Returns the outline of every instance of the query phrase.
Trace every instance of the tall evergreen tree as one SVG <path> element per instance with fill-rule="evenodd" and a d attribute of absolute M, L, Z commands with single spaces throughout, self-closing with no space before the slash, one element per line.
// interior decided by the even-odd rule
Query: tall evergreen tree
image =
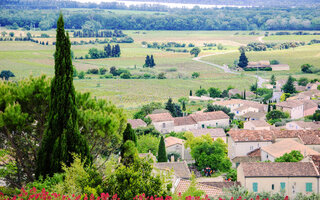
<path fill-rule="evenodd" d="M 121 148 L 121 157 L 123 157 L 124 153 L 125 150 L 124 145 L 128 140 L 131 140 L 137 147 L 137 137 L 133 129 L 132 128 L 131 124 L 127 123 L 127 126 L 123 134 L 123 144 Z"/>
<path fill-rule="evenodd" d="M 242 52 L 239 58 L 239 61 L 238 66 L 242 68 L 244 68 L 248 66 L 248 60 L 245 54 L 245 52 Z"/>
<path fill-rule="evenodd" d="M 297 92 L 294 85 L 294 80 L 291 75 L 290 77 L 289 75 L 289 77 L 285 85 L 283 85 L 282 89 L 284 93 L 288 93 L 292 94 Z"/>
<path fill-rule="evenodd" d="M 243 95 L 243 99 L 246 100 L 246 90 L 244 90 Z"/>
<path fill-rule="evenodd" d="M 111 57 L 116 57 L 116 50 L 115 46 L 112 46 Z"/>
<path fill-rule="evenodd" d="M 151 55 L 150 60 L 150 67 L 152 68 L 157 64 L 155 64 L 153 55 Z"/>
<path fill-rule="evenodd" d="M 172 98 L 169 98 L 166 104 L 165 109 L 169 111 L 172 115 L 173 117 L 175 114 L 175 106 L 172 100 Z"/>
<path fill-rule="evenodd" d="M 145 61 L 144 67 L 150 67 L 151 60 L 150 59 L 149 55 L 147 55 Z"/>
<path fill-rule="evenodd" d="M 182 110 L 185 111 L 186 111 L 186 106 L 185 101 L 182 101 Z"/>
<path fill-rule="evenodd" d="M 157 158 L 158 162 L 167 162 L 167 157 L 166 153 L 165 144 L 163 136 L 161 136 L 160 143 L 159 142 L 158 156 Z"/>
<path fill-rule="evenodd" d="M 115 50 L 116 54 L 115 57 L 120 57 L 121 53 L 120 46 L 118 43 L 116 46 L 115 44 Z"/>
<path fill-rule="evenodd" d="M 190 96 L 192 96 L 192 90 L 190 90 L 189 95 Z"/>
<path fill-rule="evenodd" d="M 276 85 L 276 80 L 275 75 L 272 75 L 270 81 L 271 86 L 272 85 Z"/>
<path fill-rule="evenodd" d="M 106 56 L 107 57 L 111 57 L 112 53 L 112 49 L 110 44 L 108 44 L 108 45 L 104 47 L 105 52 Z"/>
<path fill-rule="evenodd" d="M 271 110 L 271 104 L 268 104 L 268 108 L 267 112 L 269 113 Z"/>
<path fill-rule="evenodd" d="M 88 145 L 79 131 L 78 122 L 78 116 L 75 97 L 75 90 L 73 84 L 73 69 L 71 57 L 71 45 L 68 33 L 65 34 L 63 17 L 61 13 L 57 23 L 57 26 L 55 60 L 55 75 L 51 84 L 51 93 L 49 107 L 48 125 L 43 137 L 38 154 L 36 175 L 38 178 L 41 174 L 44 178 L 48 175 L 52 176 L 55 172 L 61 172 L 62 167 L 61 163 L 65 163 L 68 167 L 73 161 L 73 152 L 81 156 L 82 160 L 86 159 L 86 164 L 90 163 L 92 159 L 89 153 Z"/>

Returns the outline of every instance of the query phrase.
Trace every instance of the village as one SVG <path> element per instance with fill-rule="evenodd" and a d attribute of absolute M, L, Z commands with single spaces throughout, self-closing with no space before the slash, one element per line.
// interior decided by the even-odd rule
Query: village
<path fill-rule="evenodd" d="M 226 98 L 213 98 L 206 96 L 189 96 L 189 100 L 210 102 L 209 104 L 228 108 L 233 115 L 233 119 L 226 113 L 222 111 L 205 112 L 204 109 L 182 117 L 173 117 L 168 110 L 156 110 L 147 116 L 151 121 L 151 125 L 165 137 L 165 145 L 167 154 L 174 153 L 181 155 L 178 160 L 171 158 L 166 162 L 156 163 L 155 168 L 165 171 L 173 170 L 174 174 L 172 191 L 178 193 L 186 191 L 191 182 L 191 173 L 196 172 L 197 176 L 197 187 L 213 198 L 222 194 L 224 189 L 236 186 L 241 186 L 252 192 L 266 192 L 277 193 L 284 192 L 290 199 L 301 193 L 306 195 L 320 192 L 320 124 L 311 118 L 318 110 L 320 92 L 319 88 L 320 82 L 309 83 L 305 86 L 299 86 L 296 81 L 293 84 L 296 90 L 301 92 L 283 98 L 284 94 L 282 89 L 288 80 L 278 80 L 274 85 L 267 83 L 265 87 L 273 89 L 273 95 L 268 104 L 251 100 L 256 94 L 248 91 L 242 92 L 236 89 L 230 89 Z M 179 132 L 190 133 L 195 137 L 209 135 L 214 142 L 220 138 L 227 145 L 228 155 L 233 167 L 238 172 L 235 180 L 227 179 L 225 174 L 212 178 L 204 176 L 205 169 L 200 173 L 193 170 L 192 165 L 195 161 L 190 154 L 190 148 L 185 145 L 185 140 L 171 136 Z M 287 118 L 279 123 L 271 124 L 267 116 L 272 111 L 279 111 L 287 114 Z M 298 161 L 275 161 L 281 157 L 291 154 L 298 151 L 303 157 Z M 147 127 L 147 123 L 140 119 L 127 120 L 134 128 Z M 242 96 L 246 92 L 246 99 L 229 98 L 237 95 Z M 234 119 L 242 123 L 241 129 L 233 123 Z M 145 156 L 150 155 L 156 161 L 155 155 L 150 154 L 139 154 Z"/>

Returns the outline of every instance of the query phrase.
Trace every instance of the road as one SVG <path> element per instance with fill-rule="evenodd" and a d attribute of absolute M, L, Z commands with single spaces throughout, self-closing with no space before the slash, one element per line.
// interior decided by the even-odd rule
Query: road
<path fill-rule="evenodd" d="M 202 63 L 216 67 L 223 70 L 225 73 L 236 74 L 240 75 L 241 73 L 234 71 L 231 70 L 227 65 L 223 65 L 223 66 L 213 63 L 206 61 L 201 60 L 202 58 L 207 57 L 218 55 L 226 54 L 234 52 L 236 52 L 236 50 L 232 51 L 225 52 L 212 54 L 202 56 L 193 58 L 193 62 L 194 61 Z M 259 87 L 261 88 L 264 82 L 268 81 L 267 80 L 262 78 L 262 77 L 254 75 L 246 74 L 246 76 L 254 77 L 257 78 L 257 82 L 258 86 Z"/>

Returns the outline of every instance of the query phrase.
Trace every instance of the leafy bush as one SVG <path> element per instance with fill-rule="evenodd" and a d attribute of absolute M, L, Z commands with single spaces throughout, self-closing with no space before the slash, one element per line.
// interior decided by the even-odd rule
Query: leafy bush
<path fill-rule="evenodd" d="M 126 72 L 124 74 L 123 72 L 120 76 L 121 79 L 130 79 L 131 78 L 131 74 Z"/>
<path fill-rule="evenodd" d="M 261 67 L 259 68 L 244 68 L 245 71 L 258 71 L 256 70 L 261 71 L 272 71 L 272 68 L 270 67 Z"/>
<path fill-rule="evenodd" d="M 89 69 L 87 70 L 87 74 L 99 74 L 99 70 L 96 68 L 92 68 L 94 69 Z"/>
<path fill-rule="evenodd" d="M 198 72 L 193 72 L 192 74 L 192 78 L 198 78 L 200 75 L 200 73 Z"/>
<path fill-rule="evenodd" d="M 281 63 L 277 60 L 271 60 L 270 63 L 272 65 L 277 65 Z"/>
<path fill-rule="evenodd" d="M 206 89 L 202 88 L 202 89 L 197 90 L 195 94 L 196 94 L 196 96 L 200 97 L 208 93 Z"/>

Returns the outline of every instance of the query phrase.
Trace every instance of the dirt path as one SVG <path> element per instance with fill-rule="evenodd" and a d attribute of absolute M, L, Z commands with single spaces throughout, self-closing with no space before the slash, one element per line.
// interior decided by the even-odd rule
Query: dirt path
<path fill-rule="evenodd" d="M 263 39 L 264 37 L 265 36 L 261 36 L 258 38 L 259 42 L 264 43 Z"/>
<path fill-rule="evenodd" d="M 236 50 L 232 50 L 234 51 L 230 51 L 219 53 L 211 54 L 198 57 L 193 58 L 192 60 L 198 62 L 199 62 L 216 67 L 223 70 L 226 73 L 234 74 L 238 74 L 239 75 L 241 73 L 234 71 L 232 71 L 227 65 L 223 65 L 223 66 L 213 63 L 206 61 L 200 60 L 203 58 L 218 55 L 226 54 L 234 52 L 236 52 Z M 254 75 L 247 74 L 246 76 L 254 77 L 258 79 L 257 80 L 258 87 L 262 87 L 263 83 L 267 81 L 267 80 L 262 78 L 262 77 Z M 259 40 L 260 42 L 260 37 Z"/>

